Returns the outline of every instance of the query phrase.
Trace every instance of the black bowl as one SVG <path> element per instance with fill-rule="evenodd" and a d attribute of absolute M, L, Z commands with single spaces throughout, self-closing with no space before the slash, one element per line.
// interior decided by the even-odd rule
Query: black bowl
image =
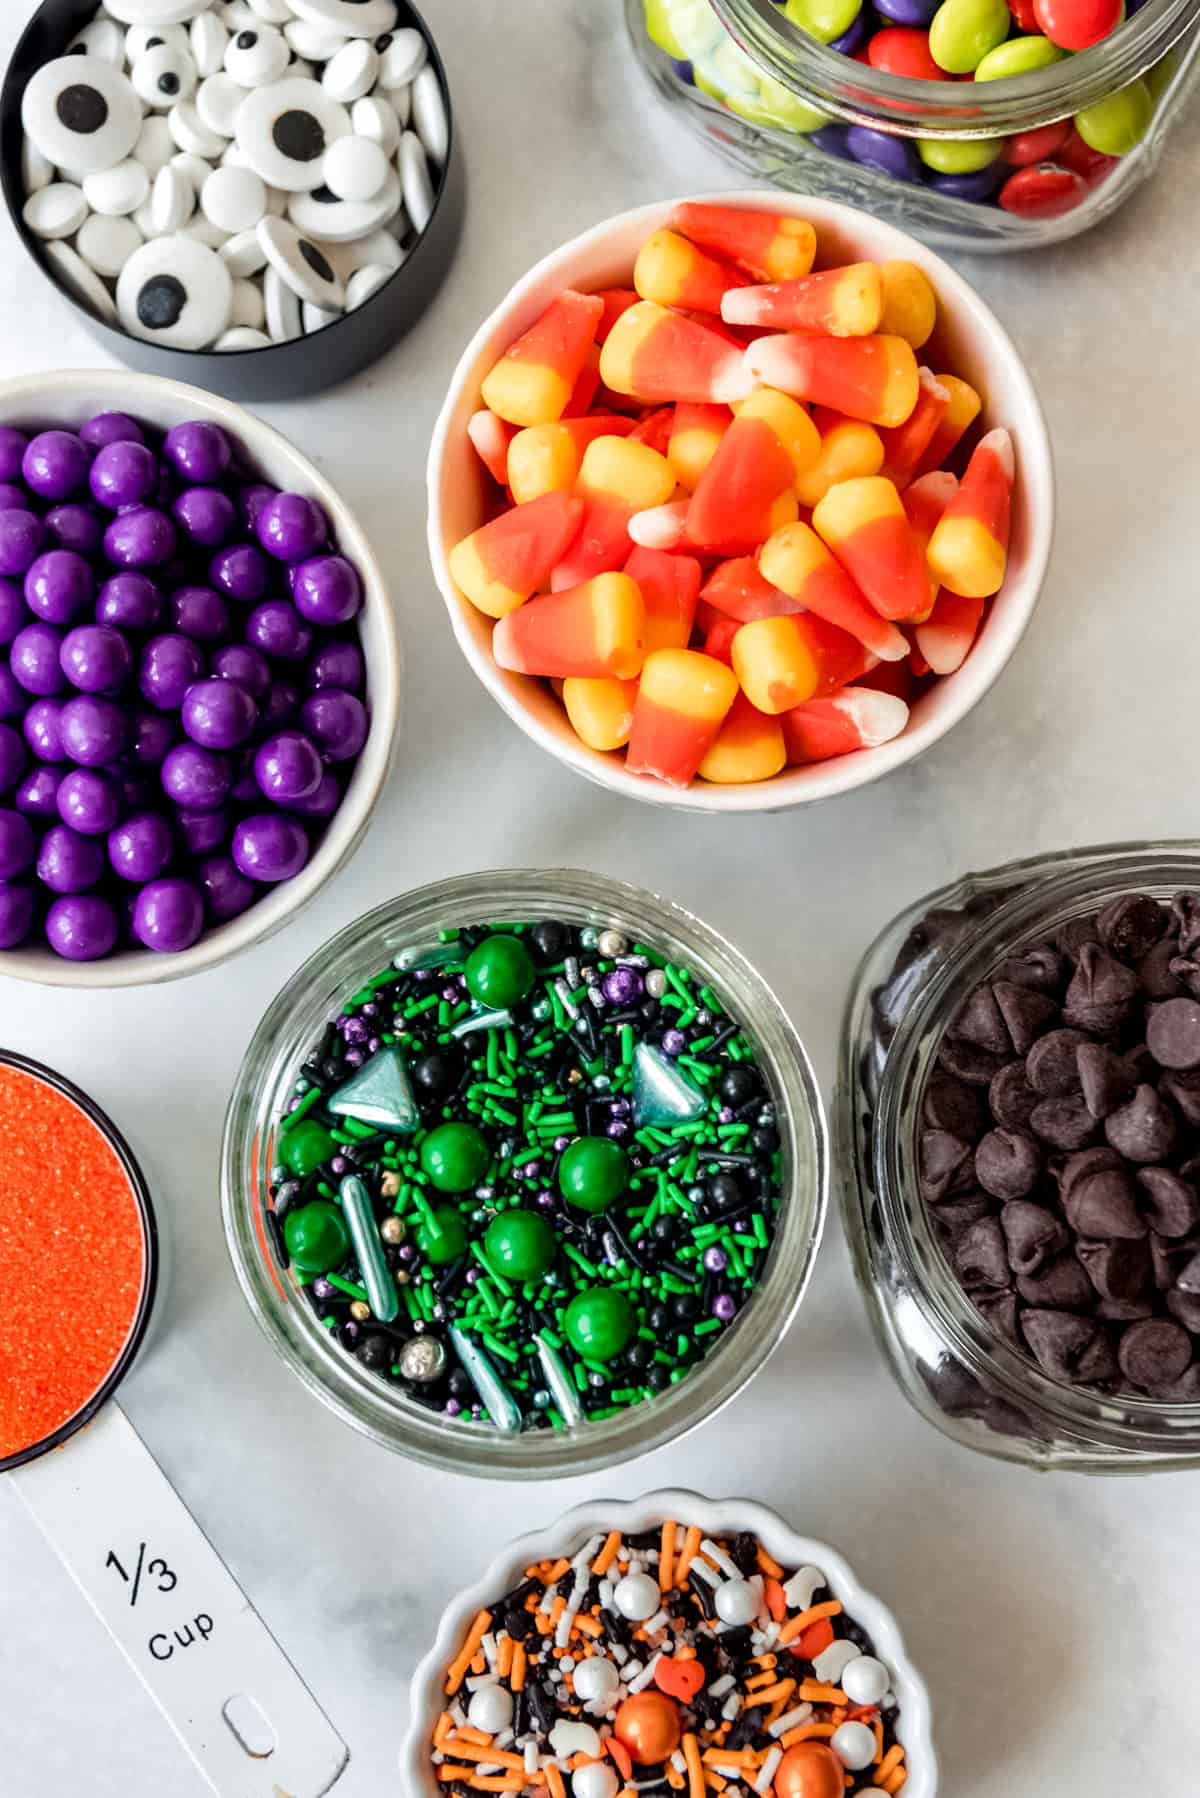
<path fill-rule="evenodd" d="M 315 333 L 266 348 L 227 352 L 170 350 L 133 337 L 101 319 L 62 288 L 45 261 L 40 242 L 25 226 L 22 215 L 26 197 L 21 169 L 22 153 L 21 96 L 36 69 L 57 56 L 97 11 L 96 0 L 43 0 L 17 45 L 0 90 L 0 186 L 19 237 L 58 295 L 81 317 L 89 331 L 120 361 L 143 372 L 188 381 L 238 401 L 284 400 L 333 386 L 375 361 L 418 321 L 435 299 L 456 251 L 465 209 L 465 183 L 444 65 L 430 33 L 410 0 L 397 0 L 400 26 L 413 26 L 423 34 L 442 87 L 449 123 L 449 148 L 437 181 L 432 217 L 401 268 L 362 306 Z"/>

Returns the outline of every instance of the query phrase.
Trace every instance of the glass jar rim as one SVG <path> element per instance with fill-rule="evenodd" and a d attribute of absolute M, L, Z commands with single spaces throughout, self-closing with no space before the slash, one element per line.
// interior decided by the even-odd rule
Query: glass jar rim
<path fill-rule="evenodd" d="M 462 875 L 414 889 L 354 920 L 314 952 L 270 1002 L 246 1051 L 227 1110 L 221 1156 L 222 1207 L 228 1248 L 243 1295 L 272 1346 L 303 1384 L 348 1423 L 401 1454 L 447 1471 L 492 1478 L 554 1478 L 594 1472 L 675 1441 L 736 1397 L 781 1341 L 807 1289 L 823 1229 L 829 1184 L 828 1133 L 819 1091 L 803 1045 L 783 1006 L 757 970 L 721 934 L 675 902 L 607 877 L 566 869 L 505 869 Z M 411 934 L 487 917 L 530 917 L 579 914 L 579 922 L 640 923 L 651 941 L 673 934 L 732 1005 L 753 1041 L 781 1106 L 785 1167 L 783 1210 L 762 1283 L 717 1347 L 666 1393 L 578 1430 L 522 1432 L 509 1437 L 485 1425 L 449 1423 L 377 1380 L 352 1357 L 334 1349 L 308 1309 L 289 1304 L 262 1225 L 272 1121 L 311 1041 L 313 1019 L 300 1015 L 305 992 L 319 993 L 321 1026 L 336 995 L 347 996 L 362 986 L 363 966 L 384 928 Z"/>
<path fill-rule="evenodd" d="M 770 0 L 708 0 L 716 16 L 739 47 L 769 75 L 814 108 L 867 127 L 910 137 L 974 138 L 1025 131 L 1073 115 L 1136 80 L 1160 60 L 1200 18 L 1200 0 L 1151 0 L 1106 39 L 1053 65 L 993 81 L 943 83 L 894 75 L 859 63 L 805 33 Z M 951 107 L 949 92 L 960 97 Z"/>
<path fill-rule="evenodd" d="M 1200 1434 L 1200 1403 L 1142 1398 L 1125 1392 L 1115 1395 L 1056 1379 L 987 1325 L 963 1291 L 925 1219 L 924 1206 L 911 1203 L 919 1109 L 907 1101 L 923 1090 L 945 1029 L 939 1022 L 974 983 L 1018 944 L 1072 907 L 1091 910 L 1119 891 L 1188 887 L 1200 880 L 1200 839 L 1105 845 L 1011 864 L 1001 870 L 1017 887 L 945 951 L 942 960 L 902 1015 L 883 1061 L 870 1157 L 881 1222 L 895 1253 L 917 1274 L 909 1293 L 928 1325 L 991 1391 L 1002 1394 L 1018 1410 L 1034 1408 L 1073 1435 L 1119 1447 L 1140 1427 L 1157 1446 L 1168 1447 L 1174 1439 Z"/>

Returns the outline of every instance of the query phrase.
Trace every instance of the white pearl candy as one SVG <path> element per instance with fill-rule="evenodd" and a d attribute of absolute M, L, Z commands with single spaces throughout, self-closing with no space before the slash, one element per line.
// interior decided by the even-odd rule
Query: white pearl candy
<path fill-rule="evenodd" d="M 630 1621 L 644 1622 L 654 1615 L 661 1605 L 661 1593 L 657 1582 L 647 1574 L 639 1572 L 626 1574 L 619 1582 L 614 1591 L 613 1602 L 619 1613 Z"/>
<path fill-rule="evenodd" d="M 478 1687 L 471 1697 L 467 1714 L 470 1726 L 495 1735 L 511 1723 L 514 1705 L 512 1694 L 499 1684 Z"/>
<path fill-rule="evenodd" d="M 25 203 L 22 216 L 25 224 L 33 234 L 43 240 L 66 238 L 74 235 L 87 217 L 87 204 L 81 189 L 71 183 L 55 182 L 31 195 Z"/>
<path fill-rule="evenodd" d="M 332 98 L 344 104 L 349 104 L 367 95 L 375 85 L 379 70 L 379 57 L 373 46 L 367 40 L 357 39 L 349 42 L 326 63 L 321 77 L 322 85 Z"/>
<path fill-rule="evenodd" d="M 378 96 L 368 96 L 355 102 L 351 110 L 351 122 L 354 135 L 378 144 L 387 158 L 393 157 L 399 144 L 400 134 L 399 124 L 394 108 Z"/>
<path fill-rule="evenodd" d="M 170 161 L 177 148 L 166 119 L 159 114 L 152 114 L 145 119 L 132 152 L 132 158 L 144 168 L 150 180 Z"/>
<path fill-rule="evenodd" d="M 619 1676 L 613 1664 L 602 1656 L 596 1655 L 585 1659 L 576 1667 L 573 1680 L 575 1697 L 582 1703 L 597 1711 L 602 1712 L 607 1709 L 617 1691 L 619 1684 Z"/>
<path fill-rule="evenodd" d="M 267 212 L 267 189 L 261 178 L 251 169 L 231 165 L 214 170 L 205 180 L 201 193 L 201 205 L 206 217 L 230 236 L 254 229 Z"/>
<path fill-rule="evenodd" d="M 132 218 L 106 216 L 95 211 L 81 226 L 76 239 L 76 247 L 83 260 L 100 276 L 116 280 L 128 260 L 142 244 L 142 236 Z"/>
<path fill-rule="evenodd" d="M 889 1689 L 890 1677 L 887 1668 L 874 1656 L 860 1655 L 848 1662 L 842 1673 L 841 1682 L 842 1688 L 854 1704 L 875 1705 L 881 1701 Z"/>
<path fill-rule="evenodd" d="M 83 184 L 84 197 L 92 213 L 112 217 L 124 217 L 133 213 L 147 200 L 150 189 L 150 177 L 145 167 L 138 161 L 129 159 L 108 170 L 96 172 L 85 177 Z"/>
<path fill-rule="evenodd" d="M 402 133 L 399 154 L 400 177 L 404 203 L 415 230 L 420 234 L 426 227 L 433 212 L 434 194 L 424 149 L 416 134 L 407 130 Z"/>
<path fill-rule="evenodd" d="M 745 1579 L 736 1579 L 723 1582 L 716 1590 L 714 1603 L 719 1618 L 730 1627 L 740 1627 L 752 1622 L 757 1615 L 760 1601 L 756 1589 Z"/>
<path fill-rule="evenodd" d="M 432 65 L 426 65 L 416 77 L 412 85 L 412 119 L 416 130 L 430 158 L 440 166 L 445 161 L 449 145 L 449 122 L 437 72 Z"/>
<path fill-rule="evenodd" d="M 189 38 L 191 52 L 198 74 L 203 80 L 222 69 L 225 52 L 229 39 L 229 31 L 214 12 L 207 12 L 196 18 L 191 24 Z"/>
<path fill-rule="evenodd" d="M 846 1767 L 853 1771 L 861 1770 L 871 1764 L 875 1756 L 876 1746 L 874 1732 L 861 1722 L 849 1721 L 839 1726 L 830 1739 L 830 1747 Z"/>
<path fill-rule="evenodd" d="M 349 135 L 331 145 L 325 157 L 325 184 L 339 199 L 351 201 L 368 201 L 383 190 L 391 170 L 390 161 L 380 145 L 366 138 Z"/>
<path fill-rule="evenodd" d="M 617 1776 L 612 1766 L 606 1761 L 593 1761 L 578 1768 L 573 1772 L 571 1789 L 574 1798 L 615 1798 L 619 1788 Z"/>

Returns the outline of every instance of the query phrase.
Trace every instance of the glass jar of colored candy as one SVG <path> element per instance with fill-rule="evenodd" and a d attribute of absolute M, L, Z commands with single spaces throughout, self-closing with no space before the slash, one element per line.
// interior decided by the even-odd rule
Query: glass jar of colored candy
<path fill-rule="evenodd" d="M 1181 842 L 1074 851 L 971 875 L 911 905 L 878 938 L 861 965 L 847 1014 L 837 1105 L 837 1132 L 846 1175 L 845 1210 L 859 1278 L 891 1368 L 916 1409 L 960 1442 L 1010 1460 L 1096 1471 L 1200 1466 L 1200 843 Z"/>
<path fill-rule="evenodd" d="M 274 1344 L 301 1378 L 347 1419 L 406 1454 L 462 1472 L 543 1478 L 607 1465 L 665 1442 L 705 1418 L 742 1388 L 780 1338 L 802 1295 L 822 1225 L 825 1157 L 821 1107 L 801 1045 L 772 992 L 721 936 L 666 901 L 588 874 L 517 872 L 465 876 L 409 894 L 352 924 L 304 966 L 263 1017 L 240 1074 L 227 1121 L 222 1179 L 228 1241 L 245 1294 Z"/>
<path fill-rule="evenodd" d="M 659 0 L 626 0 L 627 23 L 639 58 L 672 108 L 732 160 L 780 186 L 848 200 L 938 243 L 970 250 L 1034 248 L 1075 235 L 1112 213 L 1155 165 L 1165 136 L 1196 79 L 1200 0 L 963 0 Z"/>

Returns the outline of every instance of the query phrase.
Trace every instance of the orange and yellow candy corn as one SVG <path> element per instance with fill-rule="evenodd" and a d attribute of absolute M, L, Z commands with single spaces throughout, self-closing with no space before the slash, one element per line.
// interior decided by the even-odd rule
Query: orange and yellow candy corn
<path fill-rule="evenodd" d="M 904 700 L 890 693 L 866 688 L 849 687 L 835 696 L 809 701 L 784 714 L 781 721 L 789 764 L 819 762 L 860 749 L 878 747 L 900 734 L 908 723 L 909 709 Z"/>
<path fill-rule="evenodd" d="M 759 553 L 759 568 L 766 581 L 795 600 L 798 606 L 849 633 L 881 660 L 900 661 L 908 654 L 908 640 L 869 604 L 851 578 L 812 528 L 798 521 L 771 535 Z"/>
<path fill-rule="evenodd" d="M 726 323 L 780 330 L 800 330 L 837 336 L 864 336 L 879 331 L 884 296 L 877 264 L 862 262 L 809 274 L 792 281 L 756 287 L 741 287 L 727 292 L 719 307 Z"/>
<path fill-rule="evenodd" d="M 730 410 L 722 405 L 699 403 L 681 403 L 675 407 L 670 436 L 666 452 L 678 482 L 690 492 L 694 491 L 731 422 Z"/>
<path fill-rule="evenodd" d="M 643 645 L 646 655 L 663 648 L 686 648 L 691 637 L 702 576 L 701 564 L 692 556 L 666 553 L 652 548 L 634 547 L 624 566 L 624 572 L 637 583 L 644 603 Z"/>
<path fill-rule="evenodd" d="M 574 586 L 596 574 L 621 568 L 629 552 L 628 522 L 633 513 L 662 504 L 674 491 L 674 476 L 665 457 L 644 444 L 623 437 L 606 435 L 594 439 L 584 451 L 575 490 L 585 506 L 577 537 L 551 573 L 550 582 L 553 591 Z"/>
<path fill-rule="evenodd" d="M 477 454 L 494 480 L 502 487 L 507 481 L 507 452 L 517 428 L 484 407 L 473 414 L 467 424 L 467 434 Z"/>
<path fill-rule="evenodd" d="M 522 605 L 544 584 L 576 535 L 585 509 L 582 501 L 565 492 L 550 492 L 526 505 L 519 505 L 491 520 L 454 546 L 448 557 L 450 572 L 458 588 L 478 609 L 499 620 Z"/>
<path fill-rule="evenodd" d="M 563 683 L 561 697 L 570 722 L 580 739 L 591 749 L 608 752 L 621 748 L 628 742 L 637 690 L 636 681 L 604 677 L 569 677 Z"/>
<path fill-rule="evenodd" d="M 901 497 L 906 515 L 924 555 L 935 527 L 959 487 L 957 476 L 946 470 L 937 470 L 921 476 L 906 487 Z"/>
<path fill-rule="evenodd" d="M 629 772 L 653 775 L 676 787 L 688 785 L 717 736 L 737 694 L 738 684 L 733 672 L 720 661 L 689 649 L 660 649 L 646 659 L 635 704 L 626 762 Z"/>
<path fill-rule="evenodd" d="M 794 489 L 796 478 L 813 463 L 820 449 L 820 438 L 805 408 L 787 395 L 763 388 L 736 406 L 734 418 L 693 493 L 686 518 L 689 542 L 710 553 L 733 555 L 753 549 L 771 532 L 799 514 Z"/>
<path fill-rule="evenodd" d="M 675 230 L 702 247 L 727 259 L 761 282 L 779 282 L 804 276 L 811 269 L 816 250 L 816 231 L 807 221 L 777 213 L 686 201 L 676 206 L 671 219 Z"/>
<path fill-rule="evenodd" d="M 758 711 L 743 694 L 739 692 L 713 743 L 700 763 L 697 772 L 701 778 L 717 784 L 742 784 L 770 779 L 786 765 L 786 753 L 782 728 L 778 719 Z"/>
<path fill-rule="evenodd" d="M 845 338 L 788 334 L 758 338 L 745 351 L 746 366 L 759 384 L 778 388 L 797 397 L 876 425 L 895 426 L 903 423 L 916 405 L 919 384 L 916 360 L 911 346 L 902 337 L 887 335 Z"/>
<path fill-rule="evenodd" d="M 642 643 L 644 608 L 638 585 L 627 574 L 608 571 L 567 590 L 540 597 L 500 618 L 493 633 L 493 654 L 499 666 L 510 671 L 553 678 L 610 676 L 628 681 L 641 670 L 644 653 Z"/>
<path fill-rule="evenodd" d="M 721 315 L 723 297 L 733 289 L 746 286 L 746 278 L 735 269 L 707 254 L 686 238 L 667 228 L 650 234 L 638 254 L 634 268 L 634 287 L 641 298 L 658 304 Z"/>
<path fill-rule="evenodd" d="M 879 331 L 903 337 L 914 349 L 922 347 L 932 334 L 936 323 L 937 301 L 933 288 L 924 272 L 914 263 L 904 260 L 891 260 L 878 265 L 883 295 L 883 311 Z"/>
<path fill-rule="evenodd" d="M 547 492 L 572 489 L 577 481 L 584 452 L 594 439 L 601 436 L 628 436 L 632 429 L 632 421 L 617 414 L 593 414 L 515 430 L 509 439 L 504 476 L 517 504 L 525 504 Z"/>
<path fill-rule="evenodd" d="M 602 314 L 595 333 L 595 340 L 598 345 L 603 346 L 614 325 L 623 312 L 638 303 L 639 296 L 633 288 L 610 288 L 601 290 L 596 296 L 602 303 Z"/>
<path fill-rule="evenodd" d="M 901 425 L 881 431 L 884 448 L 883 474 L 901 491 L 912 481 L 949 404 L 950 395 L 928 368 L 921 367 L 919 371 L 919 390 L 917 402 L 908 419 Z"/>
<path fill-rule="evenodd" d="M 554 300 L 538 320 L 510 346 L 484 379 L 480 387 L 484 403 L 501 418 L 522 427 L 558 420 L 565 410 L 585 363 L 604 309 L 600 298 L 567 289 Z"/>
<path fill-rule="evenodd" d="M 982 403 L 979 393 L 964 380 L 951 374 L 937 374 L 935 378 L 948 395 L 947 405 L 918 467 L 918 473 L 923 474 L 940 469 L 980 412 Z"/>
<path fill-rule="evenodd" d="M 822 437 L 816 461 L 796 481 L 797 496 L 802 506 L 815 507 L 831 487 L 841 481 L 878 473 L 882 467 L 884 454 L 883 441 L 878 431 L 871 425 L 818 407 L 812 416 Z"/>
<path fill-rule="evenodd" d="M 854 637 L 810 613 L 758 620 L 741 626 L 732 642 L 733 667 L 741 687 L 756 709 L 776 716 L 809 699 L 834 692 L 867 670 L 875 660 Z"/>
<path fill-rule="evenodd" d="M 981 598 L 966 598 L 944 589 L 939 593 L 929 618 L 915 627 L 916 645 L 932 673 L 942 676 L 955 672 L 965 660 L 978 632 L 986 602 Z"/>
<path fill-rule="evenodd" d="M 746 395 L 753 384 L 743 360 L 741 348 L 717 330 L 650 301 L 640 301 L 619 316 L 601 350 L 600 373 L 606 388 L 652 405 L 669 401 L 727 403 Z"/>
<path fill-rule="evenodd" d="M 927 549 L 928 564 L 937 580 L 952 593 L 968 598 L 985 598 L 997 592 L 1003 581 L 1006 568 L 1014 462 L 1012 442 L 1008 431 L 1002 428 L 991 431 L 977 444 L 958 489 L 936 525 Z"/>
<path fill-rule="evenodd" d="M 701 596 L 704 602 L 726 616 L 743 623 L 766 617 L 794 614 L 802 609 L 799 601 L 772 584 L 764 575 L 755 557 L 748 556 L 723 560 L 712 572 L 702 589 Z"/>
<path fill-rule="evenodd" d="M 813 512 L 813 527 L 881 617 L 893 620 L 924 618 L 932 605 L 933 591 L 926 562 L 893 483 L 880 475 L 840 483 L 831 488 Z"/>

